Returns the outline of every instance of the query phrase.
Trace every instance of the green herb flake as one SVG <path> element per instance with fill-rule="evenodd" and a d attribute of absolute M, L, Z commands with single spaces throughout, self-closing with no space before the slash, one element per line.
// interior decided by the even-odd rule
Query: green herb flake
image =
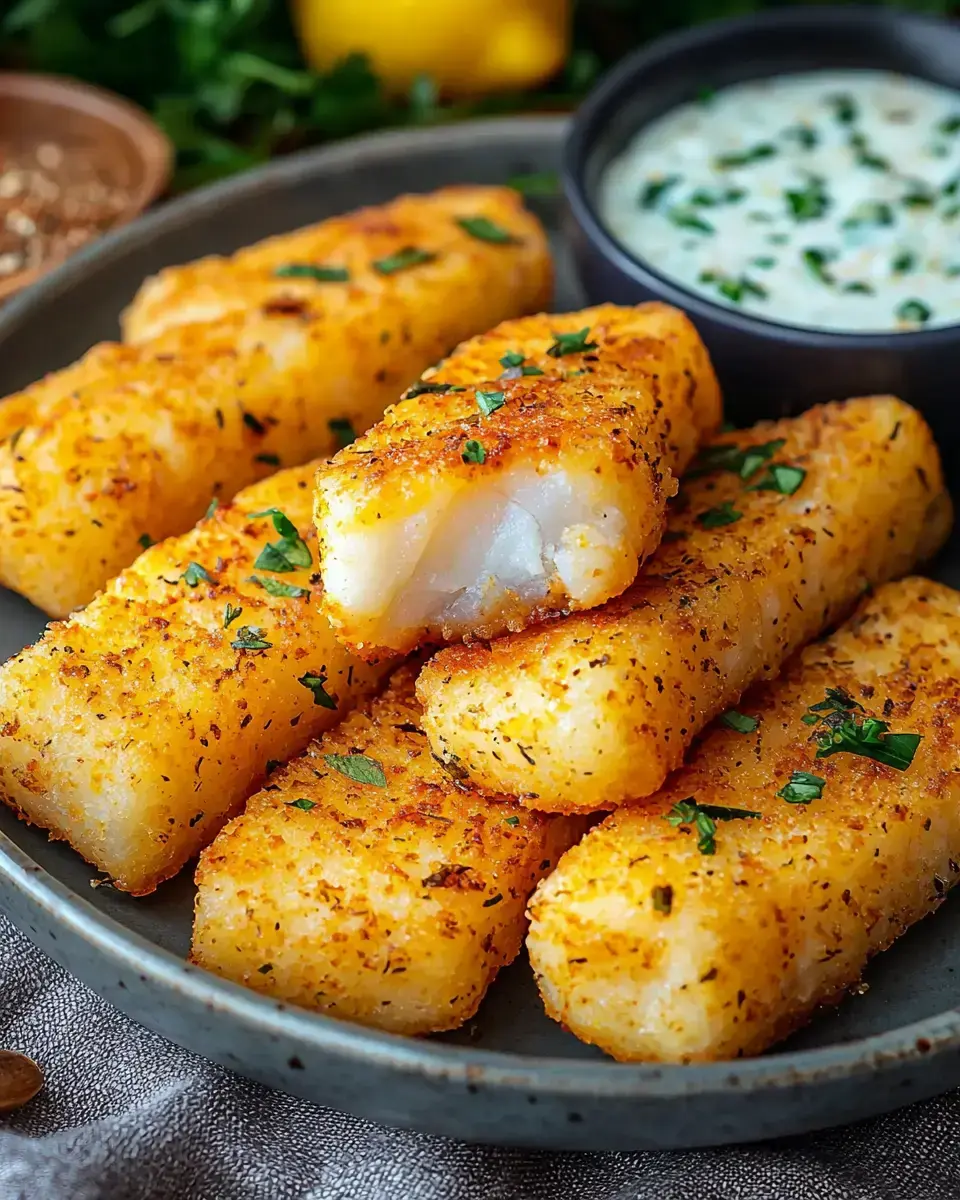
<path fill-rule="evenodd" d="M 279 573 L 292 571 L 312 565 L 312 556 L 309 548 L 300 536 L 292 521 L 280 509 L 272 508 L 259 512 L 250 514 L 251 519 L 270 517 L 276 531 L 280 536 L 280 540 L 274 543 L 268 543 L 260 553 L 254 564 L 255 569 L 266 570 Z"/>
<path fill-rule="evenodd" d="M 809 272 L 815 279 L 826 284 L 832 284 L 834 278 L 826 266 L 838 256 L 835 250 L 807 247 L 802 252 L 802 261 Z"/>
<path fill-rule="evenodd" d="M 751 259 L 751 265 L 761 269 L 771 269 L 776 266 L 777 261 L 776 257 L 763 255 Z"/>
<path fill-rule="evenodd" d="M 327 678 L 323 672 L 318 674 L 307 673 L 297 679 L 300 684 L 312 692 L 314 699 L 314 704 L 332 710 L 337 710 L 336 700 L 327 693 L 325 689 Z"/>
<path fill-rule="evenodd" d="M 795 142 L 802 148 L 808 150 L 814 149 L 819 143 L 819 134 L 814 127 L 802 123 L 783 129 L 781 137 Z"/>
<path fill-rule="evenodd" d="M 944 118 L 937 126 L 937 131 L 942 134 L 949 136 L 960 133 L 960 113 L 956 113 Z"/>
<path fill-rule="evenodd" d="M 303 263 L 291 263 L 282 265 L 275 270 L 274 275 L 280 278 L 305 278 L 320 282 L 347 282 L 351 278 L 348 269 L 341 267 Z"/>
<path fill-rule="evenodd" d="M 381 763 L 361 753 L 353 753 L 348 755 L 324 754 L 323 757 L 328 767 L 357 783 L 380 787 L 386 787 L 386 777 Z"/>
<path fill-rule="evenodd" d="M 437 258 L 437 254 L 410 246 L 402 249 L 396 253 L 373 261 L 372 265 L 375 271 L 382 275 L 391 275 L 416 266 L 432 262 Z"/>
<path fill-rule="evenodd" d="M 931 308 L 920 300 L 915 298 L 906 300 L 898 306 L 895 312 L 896 317 L 902 321 L 917 324 L 924 324 L 930 320 L 933 314 Z"/>
<path fill-rule="evenodd" d="M 759 143 L 742 151 L 728 153 L 717 157 L 714 161 L 715 167 L 722 170 L 746 166 L 774 157 L 777 153 L 777 147 L 770 143 Z"/>
<path fill-rule="evenodd" d="M 520 240 L 504 228 L 485 216 L 479 215 L 467 217 L 458 218 L 456 222 L 465 232 L 474 238 L 481 241 L 494 244 L 517 244 Z"/>
<path fill-rule="evenodd" d="M 728 187 L 722 189 L 698 188 L 689 196 L 689 204 L 699 207 L 715 207 L 726 204 L 737 203 L 747 195 L 745 189 L 734 187 Z"/>
<path fill-rule="evenodd" d="M 231 605 L 228 601 L 225 606 L 223 621 L 223 628 L 228 629 L 231 624 L 242 614 L 244 608 Z"/>
<path fill-rule="evenodd" d="M 481 413 L 485 416 L 489 416 L 505 405 L 505 395 L 503 391 L 482 391 L 478 390 L 476 393 L 476 399 L 477 405 Z"/>
<path fill-rule="evenodd" d="M 497 893 L 496 895 L 484 901 L 482 907 L 487 908 L 492 907 L 500 903 L 503 899 L 502 893 Z"/>
<path fill-rule="evenodd" d="M 295 808 L 305 812 L 312 810 L 317 803 L 307 798 L 299 798 L 289 802 L 285 802 L 286 806 Z"/>
<path fill-rule="evenodd" d="M 219 498 L 215 496 L 211 498 L 211 499 L 205 513 L 205 519 L 210 519 L 215 514 L 219 507 Z"/>
<path fill-rule="evenodd" d="M 268 775 L 272 774 L 276 769 L 284 765 L 282 760 L 275 760 L 271 759 L 266 762 L 265 773 Z"/>
<path fill-rule="evenodd" d="M 825 721 L 824 726 L 815 736 L 820 746 L 815 757 L 824 758 L 837 753 L 848 753 L 869 758 L 900 771 L 908 770 L 923 736 L 912 733 L 890 733 L 887 722 L 875 718 L 851 717 L 839 722 Z"/>
<path fill-rule="evenodd" d="M 214 582 L 206 569 L 201 565 L 195 562 L 190 562 L 187 567 L 180 576 L 189 588 L 195 588 L 202 582 Z"/>
<path fill-rule="evenodd" d="M 749 486 L 747 490 L 768 491 L 773 491 L 783 495 L 793 495 L 803 483 L 807 473 L 805 469 L 785 464 L 772 464 L 758 481 Z"/>
<path fill-rule="evenodd" d="M 873 286 L 863 281 L 856 280 L 845 283 L 840 289 L 843 293 L 850 294 L 874 295 L 875 293 Z"/>
<path fill-rule="evenodd" d="M 403 395 L 403 399 L 408 399 L 427 394 L 434 395 L 441 395 L 466 391 L 466 387 L 445 383 L 422 382 L 422 381 L 411 386 Z"/>
<path fill-rule="evenodd" d="M 891 265 L 891 270 L 897 274 L 905 274 L 915 269 L 917 262 L 917 257 L 912 251 L 900 251 L 893 259 Z"/>
<path fill-rule="evenodd" d="M 258 436 L 263 436 L 266 432 L 266 426 L 252 413 L 245 410 L 241 413 L 243 422 L 252 432 Z"/>
<path fill-rule="evenodd" d="M 520 818 L 514 815 L 506 818 L 504 823 L 512 827 L 517 827 L 520 823 Z"/>
<path fill-rule="evenodd" d="M 812 800 L 821 799 L 824 786 L 826 781 L 822 778 L 807 772 L 795 771 L 791 774 L 790 781 L 775 793 L 777 797 L 782 799 L 791 804 L 809 804 Z"/>
<path fill-rule="evenodd" d="M 822 218 L 831 206 L 831 199 L 825 185 L 825 181 L 819 176 L 811 176 L 808 180 L 806 186 L 800 189 L 787 189 L 784 194 L 790 215 L 798 222 Z"/>
<path fill-rule="evenodd" d="M 354 442 L 358 436 L 350 418 L 332 418 L 328 422 L 328 429 L 336 440 L 338 449 L 343 449 Z"/>
<path fill-rule="evenodd" d="M 721 724 L 741 734 L 749 734 L 756 731 L 759 725 L 759 719 L 742 713 L 734 709 L 729 709 L 720 716 L 719 720 Z"/>
<path fill-rule="evenodd" d="M 742 513 L 734 509 L 730 501 L 725 501 L 720 505 L 706 510 L 698 515 L 697 519 L 703 528 L 708 529 L 717 528 L 735 523 L 742 517 Z"/>
<path fill-rule="evenodd" d="M 248 580 L 261 588 L 274 597 L 291 598 L 298 598 L 309 597 L 311 593 L 309 588 L 291 584 L 266 576 L 250 575 Z"/>
<path fill-rule="evenodd" d="M 669 885 L 657 885 L 652 890 L 653 909 L 664 914 L 669 915 L 672 909 L 673 893 L 673 888 Z"/>
<path fill-rule="evenodd" d="M 499 358 L 500 365 L 506 369 L 513 369 L 521 367 L 525 361 L 525 356 L 517 351 L 509 351 Z"/>
<path fill-rule="evenodd" d="M 911 180 L 908 189 L 900 199 L 901 204 L 910 208 L 932 208 L 936 200 L 936 192 L 923 182 L 918 180 Z"/>
<path fill-rule="evenodd" d="M 588 326 L 575 332 L 563 333 L 554 333 L 555 342 L 546 350 L 548 355 L 555 358 L 578 353 L 584 353 L 598 349 L 598 343 L 589 341 L 590 327 Z"/>
<path fill-rule="evenodd" d="M 238 628 L 236 635 L 231 644 L 232 648 L 240 650 L 258 651 L 272 648 L 272 644 L 263 638 L 263 629 L 256 626 L 243 626 Z"/>
<path fill-rule="evenodd" d="M 689 229 L 707 235 L 715 234 L 715 227 L 708 222 L 691 208 L 678 206 L 668 210 L 667 216 L 671 223 L 680 228 Z"/>
<path fill-rule="evenodd" d="M 853 97 L 847 93 L 838 93 L 827 97 L 827 103 L 831 106 L 835 120 L 839 123 L 848 125 L 854 123 L 858 116 L 858 107 Z"/>
<path fill-rule="evenodd" d="M 666 192 L 680 182 L 682 176 L 676 175 L 670 175 L 665 177 L 647 180 L 639 195 L 638 202 L 640 207 L 647 210 L 655 208 Z"/>
<path fill-rule="evenodd" d="M 555 172 L 545 171 L 525 173 L 513 176 L 507 181 L 507 186 L 527 197 L 549 197 L 556 196 L 560 190 L 560 184 L 559 175 Z"/>
<path fill-rule="evenodd" d="M 675 827 L 684 826 L 692 826 L 698 834 L 698 849 L 702 854 L 711 855 L 716 852 L 716 820 L 759 819 L 762 814 L 756 811 L 712 805 L 699 805 L 692 797 L 675 803 L 670 812 L 664 815 L 669 824 Z"/>
<path fill-rule="evenodd" d="M 865 135 L 857 131 L 849 136 L 849 146 L 853 152 L 855 161 L 858 166 L 872 170 L 886 171 L 890 169 L 890 162 L 871 148 Z"/>
<path fill-rule="evenodd" d="M 155 544 L 149 534 L 145 533 L 138 538 L 138 543 L 144 550 L 148 549 Z"/>
<path fill-rule="evenodd" d="M 474 439 L 466 441 L 461 457 L 464 463 L 482 465 L 486 460 L 486 452 L 481 442 Z"/>
<path fill-rule="evenodd" d="M 267 465 L 278 467 L 281 465 L 281 460 L 278 455 L 270 453 L 263 453 L 255 456 L 255 461 Z"/>
<path fill-rule="evenodd" d="M 893 209 L 889 203 L 874 201 L 865 201 L 856 206 L 849 215 L 842 223 L 842 228 L 853 229 L 869 226 L 889 226 L 894 224 L 895 218 Z"/>

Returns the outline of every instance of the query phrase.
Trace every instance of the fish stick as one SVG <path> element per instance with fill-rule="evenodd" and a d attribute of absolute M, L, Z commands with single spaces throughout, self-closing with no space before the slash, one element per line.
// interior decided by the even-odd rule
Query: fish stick
<path fill-rule="evenodd" d="M 960 875 L 960 592 L 913 577 L 881 588 L 838 633 L 793 659 L 779 680 L 755 688 L 743 699 L 740 728 L 716 725 L 667 788 L 641 805 L 621 808 L 566 855 L 531 903 L 530 955 L 549 1014 L 581 1037 L 620 1059 L 677 1062 L 724 1059 L 759 1053 L 806 1022 L 820 1005 L 837 1003 L 859 979 L 866 962 L 939 905 Z"/>
<path fill-rule="evenodd" d="M 131 346 L 103 344 L 79 361 L 0 403 L 0 584 L 20 592 L 50 615 L 62 616 L 84 602 L 136 557 L 144 543 L 187 531 L 201 517 L 212 493 L 224 499 L 272 471 L 332 453 L 375 420 L 401 389 L 460 340 L 503 318 L 538 309 L 550 298 L 551 268 L 545 233 L 512 191 L 495 188 L 459 188 L 395 201 L 264 242 L 229 259 L 211 259 L 165 272 L 142 288 L 125 321 Z M 502 245 L 477 238 L 457 221 L 483 218 L 508 228 L 514 240 Z M 416 242 L 420 258 L 404 250 Z"/>
<path fill-rule="evenodd" d="M 953 519 L 937 450 L 928 426 L 917 412 L 893 397 L 871 397 L 822 406 L 799 416 L 732 434 L 705 450 L 673 510 L 664 544 L 632 589 L 599 610 L 567 618 L 486 646 L 448 647 L 427 664 L 417 686 L 433 751 L 463 769 L 476 786 L 520 796 L 524 803 L 548 811 L 603 810 L 656 791 L 706 723 L 734 702 L 753 681 L 774 676 L 787 656 L 851 609 L 864 588 L 904 574 L 942 545 Z"/>
<path fill-rule="evenodd" d="M 272 997 L 406 1035 L 455 1028 L 473 1015 L 497 971 L 516 957 L 526 929 L 525 904 L 536 883 L 584 830 L 584 819 L 528 812 L 503 797 L 484 798 L 444 771 L 429 753 L 414 695 L 415 671 L 407 664 L 394 675 L 385 694 L 355 713 L 278 773 L 201 856 L 192 955 L 198 964 Z"/>
<path fill-rule="evenodd" d="M 385 415 L 381 422 L 318 471 L 315 515 L 324 583 L 322 606 L 343 641 L 357 653 L 408 652 L 418 646 L 470 636 L 491 637 L 557 611 L 592 607 L 627 588 L 663 533 L 667 499 L 677 490 L 673 472 L 687 464 L 701 441 L 720 421 L 720 395 L 706 350 L 686 316 L 664 304 L 645 304 L 632 309 L 607 305 L 564 316 L 539 316 L 509 321 L 463 345 Z"/>
<path fill-rule="evenodd" d="M 149 548 L 83 611 L 50 626 L 39 641 L 0 667 L 0 797 L 26 819 L 65 840 L 123 890 L 139 895 L 151 891 L 204 846 L 268 774 L 272 760 L 285 760 L 338 720 L 355 701 L 377 687 L 387 668 L 355 659 L 340 646 L 314 604 L 316 546 L 310 527 L 313 464 L 279 473 L 239 494 L 232 505 L 218 508 L 192 532 Z"/>

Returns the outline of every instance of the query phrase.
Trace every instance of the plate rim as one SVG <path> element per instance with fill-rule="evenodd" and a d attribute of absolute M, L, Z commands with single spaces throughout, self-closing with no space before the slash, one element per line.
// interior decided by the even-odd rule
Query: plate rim
<path fill-rule="evenodd" d="M 230 1014 L 247 1032 L 273 1034 L 342 1061 L 449 1084 L 483 1085 L 500 1091 L 535 1092 L 562 1100 L 580 1096 L 649 1100 L 744 1097 L 747 1092 L 797 1089 L 894 1073 L 915 1062 L 941 1063 L 960 1049 L 960 1008 L 954 1008 L 884 1032 L 819 1048 L 770 1052 L 757 1058 L 696 1064 L 618 1063 L 610 1059 L 580 1060 L 482 1049 L 388 1033 L 273 1000 L 191 964 L 98 909 L 50 873 L 4 833 L 0 832 L 0 879 L 68 935 L 94 950 L 103 963 L 144 976 L 176 1007 L 185 1004 Z M 90 268 L 115 261 L 156 234 L 175 231 L 228 198 L 275 190 L 357 160 L 390 160 L 406 151 L 508 141 L 526 146 L 534 138 L 560 143 L 569 125 L 569 117 L 539 115 L 478 120 L 436 128 L 380 132 L 301 152 L 190 193 L 94 243 L 6 305 L 0 314 L 1 348 L 53 298 L 82 282 Z M 43 941 L 43 950 L 61 961 L 63 952 Z M 110 1004 L 118 1001 L 104 988 L 91 984 Z M 30 938 L 27 920 L 10 919 Z"/>

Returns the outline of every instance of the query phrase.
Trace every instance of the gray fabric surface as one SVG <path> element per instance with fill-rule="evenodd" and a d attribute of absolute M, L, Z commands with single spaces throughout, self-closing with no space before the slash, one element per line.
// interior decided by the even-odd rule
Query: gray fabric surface
<path fill-rule="evenodd" d="M 29 1053 L 44 1067 L 47 1087 L 30 1105 L 0 1124 L 0 1200 L 419 1200 L 920 1200 L 956 1200 L 960 1195 L 960 1093 L 845 1130 L 759 1146 L 675 1153 L 560 1155 L 471 1146 L 383 1128 L 271 1092 L 177 1048 L 129 1021 L 55 966 L 0 917 L 0 1046 Z"/>

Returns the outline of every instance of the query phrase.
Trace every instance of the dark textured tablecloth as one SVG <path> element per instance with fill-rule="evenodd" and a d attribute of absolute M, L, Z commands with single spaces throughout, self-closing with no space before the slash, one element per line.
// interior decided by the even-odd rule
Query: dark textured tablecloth
<path fill-rule="evenodd" d="M 960 1092 L 868 1123 L 821 1135 L 756 1146 L 666 1153 L 554 1154 L 471 1146 L 378 1126 L 269 1091 L 189 1054 L 134 1024 L 55 966 L 0 917 L 0 1047 L 27 1052 L 43 1066 L 47 1088 L 25 1108 L 0 1123 L 0 1200 L 449 1200 L 888 1200 L 956 1200 L 960 1195 Z"/>

